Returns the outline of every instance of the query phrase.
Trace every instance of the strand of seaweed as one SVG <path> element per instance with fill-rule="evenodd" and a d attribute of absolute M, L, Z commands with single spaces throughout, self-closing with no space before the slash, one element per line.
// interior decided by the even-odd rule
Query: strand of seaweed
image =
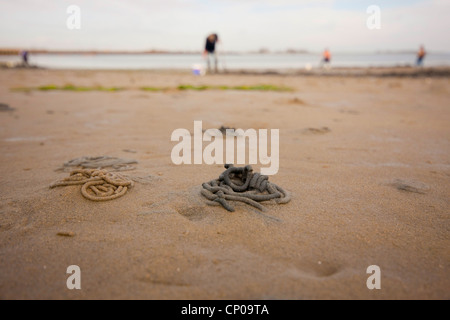
<path fill-rule="evenodd" d="M 227 210 L 231 212 L 236 211 L 229 201 L 237 201 L 245 203 L 265 212 L 266 208 L 259 202 L 274 200 L 277 204 L 284 204 L 290 202 L 291 198 L 290 194 L 281 187 L 273 183 L 268 181 L 268 176 L 253 172 L 252 166 L 240 167 L 236 167 L 228 164 L 224 166 L 226 170 L 217 179 L 203 184 L 203 188 L 201 193 L 204 197 L 209 200 L 208 205 L 215 205 L 220 204 Z"/>
<path fill-rule="evenodd" d="M 82 195 L 87 199 L 93 201 L 105 201 L 117 199 L 125 195 L 129 189 L 133 187 L 134 183 L 130 180 L 117 173 L 113 173 L 106 170 L 85 169 L 75 170 L 71 172 L 69 177 L 54 183 L 49 188 L 78 185 L 82 185 L 81 190 Z"/>

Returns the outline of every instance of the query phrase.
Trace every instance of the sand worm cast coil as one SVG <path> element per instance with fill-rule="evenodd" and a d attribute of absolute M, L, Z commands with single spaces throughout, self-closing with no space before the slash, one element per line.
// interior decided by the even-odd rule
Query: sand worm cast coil
<path fill-rule="evenodd" d="M 133 187 L 133 182 L 130 180 L 117 173 L 108 172 L 107 170 L 82 169 L 78 170 L 75 170 L 71 172 L 69 177 L 54 183 L 49 187 L 52 188 L 75 185 L 82 185 L 81 192 L 86 199 L 94 201 L 107 201 L 116 199 L 125 195 L 129 189 Z"/>
<path fill-rule="evenodd" d="M 256 208 L 262 211 L 266 211 L 264 206 L 259 202 L 274 200 L 277 204 L 283 204 L 288 203 L 291 199 L 290 194 L 277 185 L 269 181 L 269 177 L 253 172 L 252 166 L 240 167 L 235 167 L 229 164 L 225 165 L 225 170 L 218 179 L 202 184 L 203 188 L 201 193 L 205 198 L 209 200 L 208 204 L 213 205 L 221 205 L 230 212 L 236 211 L 229 201 L 236 201 L 243 202 Z"/>

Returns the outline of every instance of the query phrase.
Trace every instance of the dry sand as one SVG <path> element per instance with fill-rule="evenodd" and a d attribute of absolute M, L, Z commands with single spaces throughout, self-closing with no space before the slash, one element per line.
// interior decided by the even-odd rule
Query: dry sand
<path fill-rule="evenodd" d="M 308 77 L 268 75 L 216 75 L 202 78 L 179 72 L 0 70 L 0 101 L 15 110 L 0 110 L 0 299 L 7 299 L 132 299 L 445 299 L 450 299 L 450 225 L 449 221 L 450 177 L 450 93 L 449 78 Z M 269 211 L 263 215 L 245 205 L 238 205 L 234 214 L 219 207 L 208 207 L 199 194 L 201 183 L 217 178 L 224 169 L 218 165 L 173 165 L 170 156 L 174 143 L 170 141 L 171 132 L 178 128 L 193 129 L 193 120 L 203 120 L 204 127 L 269 128 L 280 129 L 280 172 L 270 180 L 291 191 L 293 199 L 287 206 L 268 205 Z M 95 203 L 82 198 L 78 186 L 49 190 L 49 184 L 68 175 L 54 170 L 70 159 L 98 154 L 138 159 L 137 169 L 125 174 L 142 179 L 125 197 L 110 202 Z M 293 87 L 295 92 L 187 91 L 144 92 L 137 89 L 142 86 L 176 87 L 180 84 L 237 85 L 267 84 Z M 12 92 L 10 88 L 69 84 L 91 86 L 118 86 L 131 88 L 122 92 Z M 82 290 L 69 291 L 66 287 L 68 265 L 79 265 L 82 272 Z M 368 290 L 366 268 L 371 265 L 381 266 L 382 290 Z"/>

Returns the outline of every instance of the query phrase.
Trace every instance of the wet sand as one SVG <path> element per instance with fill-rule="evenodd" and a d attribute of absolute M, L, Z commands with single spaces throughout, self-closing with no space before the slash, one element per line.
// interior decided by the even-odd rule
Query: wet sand
<path fill-rule="evenodd" d="M 450 205 L 450 82 L 448 77 L 331 77 L 287 75 L 256 75 L 234 74 L 197 77 L 183 72 L 0 70 L 0 103 L 8 106 L 0 108 L 0 299 L 361 299 L 450 299 Z M 200 195 L 201 184 L 217 178 L 224 169 L 219 165 L 173 165 L 170 156 L 175 143 L 169 140 L 174 129 L 183 128 L 192 131 L 194 120 L 202 120 L 204 128 L 255 128 L 280 129 L 280 171 L 270 180 L 290 191 L 293 198 L 287 205 L 267 205 L 269 210 L 264 215 L 246 205 L 236 204 L 236 212 L 231 213 L 220 207 L 209 207 Z M 135 170 L 123 173 L 140 181 L 123 197 L 103 204 L 83 199 L 79 187 L 49 189 L 50 184 L 65 177 L 67 173 L 55 171 L 65 162 L 78 157 L 105 155 L 139 160 Z M 293 92 L 219 91 L 182 91 L 174 89 L 180 85 L 245 86 L 266 84 L 294 88 Z M 50 84 L 128 88 L 120 92 L 14 91 L 10 88 L 33 88 Z M 82 290 L 68 291 L 66 268 L 71 265 L 81 266 Z M 381 290 L 368 290 L 366 270 L 371 264 L 381 267 Z M 161 92 L 146 92 L 138 89 L 145 87 L 172 88 Z"/>

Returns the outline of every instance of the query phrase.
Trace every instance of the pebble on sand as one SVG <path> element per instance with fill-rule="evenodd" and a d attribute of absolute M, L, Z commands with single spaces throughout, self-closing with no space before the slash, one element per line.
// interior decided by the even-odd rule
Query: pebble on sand
<path fill-rule="evenodd" d="M 75 233 L 73 232 L 59 232 L 58 231 L 57 236 L 64 237 L 74 237 L 75 235 Z"/>

